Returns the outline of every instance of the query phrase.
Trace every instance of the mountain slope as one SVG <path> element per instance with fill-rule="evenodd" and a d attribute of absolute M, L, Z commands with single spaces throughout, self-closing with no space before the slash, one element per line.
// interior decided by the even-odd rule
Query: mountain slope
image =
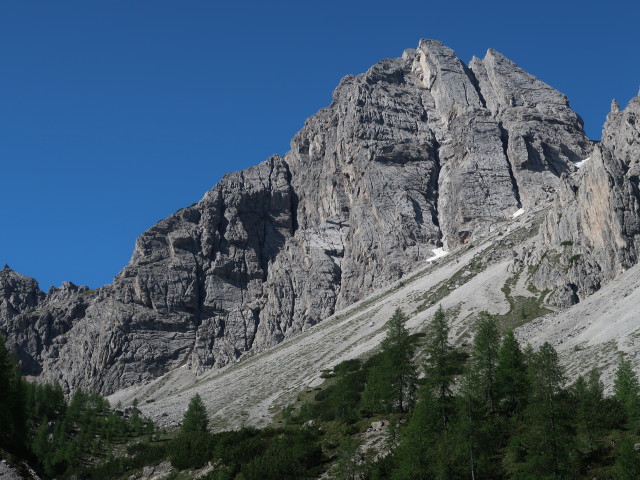
<path fill-rule="evenodd" d="M 484 310 L 496 315 L 502 329 L 513 328 L 522 343 L 538 347 L 544 342 L 550 342 L 557 350 L 571 378 L 599 367 L 605 384 L 610 390 L 619 354 L 626 353 L 636 368 L 640 368 L 640 357 L 637 353 L 640 336 L 640 324 L 637 320 L 637 305 L 640 300 L 640 264 L 634 267 L 582 302 L 570 308 L 544 314 L 544 309 L 538 308 L 547 294 L 528 288 L 530 276 L 518 270 L 514 255 L 522 253 L 539 239 L 538 228 L 546 212 L 541 210 L 514 220 L 476 245 L 461 247 L 446 257 L 421 267 L 401 280 L 339 312 L 321 323 L 269 350 L 244 356 L 235 364 L 198 375 L 183 369 L 176 370 L 150 383 L 122 390 L 109 397 L 112 403 L 131 404 L 136 398 L 145 414 L 168 426 L 177 426 L 191 397 L 198 392 L 207 405 L 214 430 L 236 428 L 242 424 L 262 426 L 271 422 L 285 406 L 295 401 L 299 394 L 312 390 L 323 382 L 322 371 L 348 359 L 366 357 L 377 349 L 385 334 L 385 325 L 396 308 L 401 307 L 410 317 L 407 326 L 411 332 L 424 332 L 439 305 L 443 306 L 452 324 L 452 341 L 459 346 L 470 344 L 479 312 Z"/>

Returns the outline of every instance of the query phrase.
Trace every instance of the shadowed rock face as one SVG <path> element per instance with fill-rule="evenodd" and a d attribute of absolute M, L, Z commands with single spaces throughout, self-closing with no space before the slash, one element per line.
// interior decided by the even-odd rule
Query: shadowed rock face
<path fill-rule="evenodd" d="M 284 157 L 275 156 L 257 166 L 228 175 L 199 202 L 158 223 L 139 238 L 130 263 L 111 284 L 94 292 L 70 285 L 43 295 L 34 281 L 10 271 L 2 271 L 2 303 L 0 326 L 31 372 L 49 380 L 58 380 L 69 390 L 82 386 L 108 393 L 157 376 L 181 366 L 199 371 L 231 362 L 250 349 L 265 349 L 300 331 L 416 268 L 437 247 L 453 248 L 484 235 L 519 209 L 547 201 L 558 187 L 560 174 L 575 172 L 574 161 L 587 157 L 593 146 L 583 133 L 581 120 L 568 106 L 567 98 L 492 50 L 466 67 L 451 49 L 434 40 L 422 40 L 416 50 L 406 50 L 401 58 L 383 60 L 362 75 L 345 77 L 335 91 L 332 104 L 307 120 Z"/>
<path fill-rule="evenodd" d="M 552 301 L 561 307 L 571 305 L 597 290 L 605 283 L 638 262 L 640 254 L 640 192 L 639 188 L 640 168 L 640 96 L 631 100 L 625 111 L 620 111 L 615 100 L 603 130 L 602 142 L 596 146 L 590 159 L 585 163 L 580 172 L 563 178 L 557 197 L 541 229 L 541 242 L 525 255 L 524 261 L 530 265 L 536 265 L 536 271 L 532 278 L 537 287 L 553 290 Z"/>

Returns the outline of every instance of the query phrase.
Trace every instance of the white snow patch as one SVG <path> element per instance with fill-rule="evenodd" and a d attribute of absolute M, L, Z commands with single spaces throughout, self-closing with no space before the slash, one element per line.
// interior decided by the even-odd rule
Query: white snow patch
<path fill-rule="evenodd" d="M 512 218 L 516 218 L 525 213 L 525 210 L 523 208 L 519 208 L 512 216 Z"/>
<path fill-rule="evenodd" d="M 585 159 L 577 162 L 573 165 L 579 169 L 583 166 L 584 166 L 585 163 L 591 159 L 591 157 L 589 157 Z"/>
<path fill-rule="evenodd" d="M 437 259 L 445 256 L 449 254 L 449 252 L 445 251 L 444 248 L 438 248 L 431 250 L 434 254 L 434 256 L 427 259 L 427 262 L 431 262 Z"/>

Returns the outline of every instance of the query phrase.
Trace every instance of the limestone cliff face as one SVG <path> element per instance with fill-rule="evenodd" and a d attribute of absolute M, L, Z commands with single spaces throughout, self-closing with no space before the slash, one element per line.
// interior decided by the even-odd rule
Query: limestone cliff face
<path fill-rule="evenodd" d="M 175 213 L 140 236 L 130 263 L 111 284 L 94 292 L 68 284 L 61 291 L 40 292 L 35 282 L 8 271 L 2 272 L 3 298 L 20 298 L 2 305 L 0 327 L 35 375 L 61 382 L 68 390 L 84 385 L 106 394 L 182 366 L 198 371 L 231 362 L 250 349 L 265 349 L 331 315 L 334 311 L 401 277 L 432 255 L 431 250 L 440 246 L 450 249 L 485 235 L 517 210 L 547 201 L 560 184 L 559 176 L 576 171 L 574 163 L 591 153 L 592 144 L 584 135 L 580 118 L 569 108 L 566 97 L 492 50 L 466 67 L 451 49 L 434 40 L 422 40 L 416 50 L 406 50 L 401 58 L 383 60 L 362 75 L 345 77 L 334 93 L 332 104 L 307 120 L 284 157 L 275 156 L 257 166 L 225 176 L 199 203 Z"/>
<path fill-rule="evenodd" d="M 615 100 L 603 130 L 602 142 L 596 146 L 589 160 L 584 163 L 579 172 L 563 178 L 558 195 L 541 229 L 541 242 L 527 254 L 525 262 L 536 266 L 532 280 L 538 287 L 553 290 L 552 301 L 561 306 L 570 305 L 599 289 L 601 285 L 637 263 L 640 256 L 640 193 L 639 189 L 640 167 L 640 97 L 633 98 L 624 111 L 620 111 Z"/>

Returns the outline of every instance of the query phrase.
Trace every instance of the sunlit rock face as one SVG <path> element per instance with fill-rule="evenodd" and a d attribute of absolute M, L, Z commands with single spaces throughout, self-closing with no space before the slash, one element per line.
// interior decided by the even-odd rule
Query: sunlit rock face
<path fill-rule="evenodd" d="M 635 97 L 622 112 L 614 100 L 603 131 L 602 142 L 596 145 L 592 155 L 582 164 L 578 173 L 563 177 L 559 188 L 557 197 L 541 229 L 541 241 L 526 254 L 525 262 L 535 267 L 534 282 L 539 288 L 552 290 L 551 300 L 559 306 L 567 306 L 575 303 L 599 289 L 603 284 L 637 263 L 640 255 L 640 192 L 639 188 L 640 168 L 640 97 Z"/>

